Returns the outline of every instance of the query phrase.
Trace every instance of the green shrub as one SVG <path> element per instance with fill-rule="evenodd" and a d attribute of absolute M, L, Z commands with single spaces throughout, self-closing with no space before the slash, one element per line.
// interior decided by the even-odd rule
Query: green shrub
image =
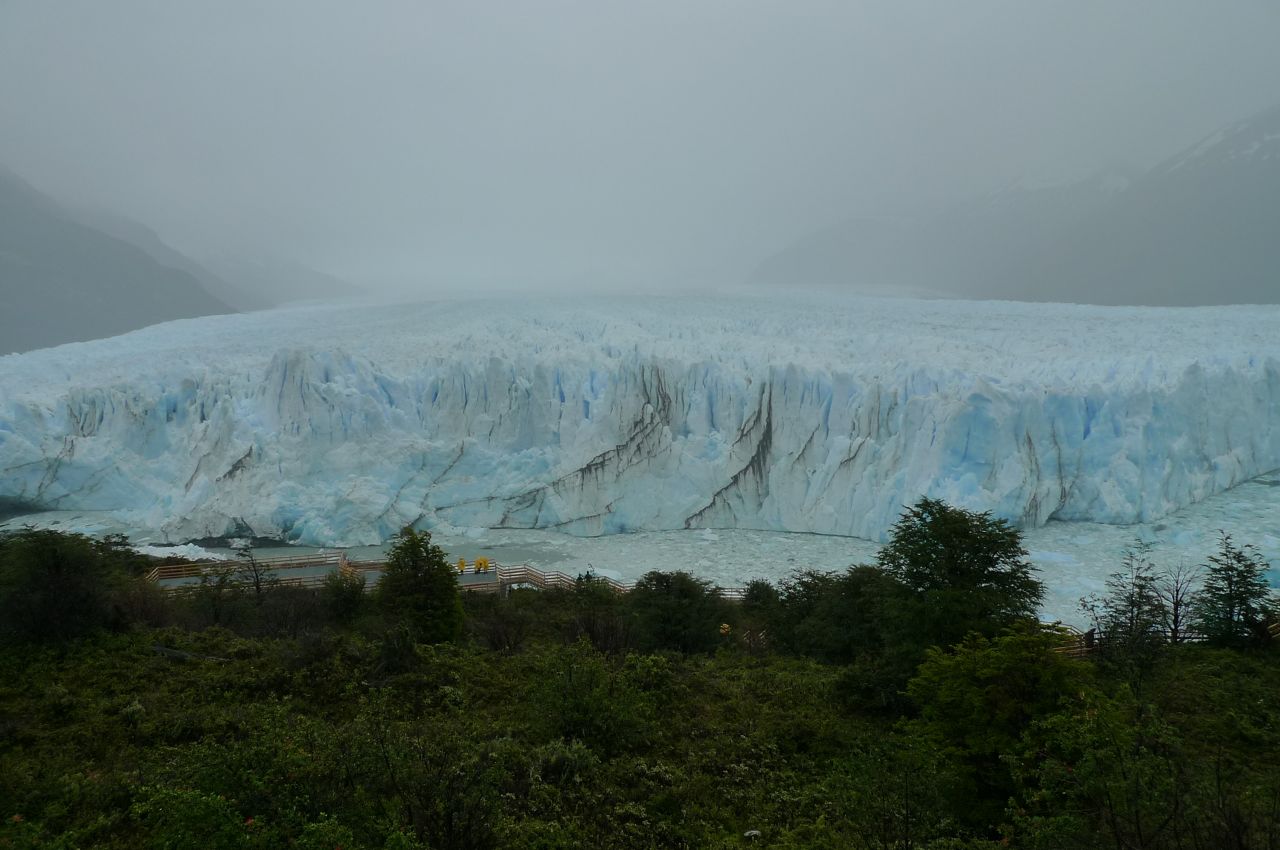
<path fill-rule="evenodd" d="M 322 602 L 329 617 L 337 623 L 347 625 L 355 621 L 362 611 L 366 600 L 366 580 L 363 573 L 347 573 L 338 571 L 326 576 L 321 593 Z"/>
<path fill-rule="evenodd" d="M 95 542 L 81 535 L 45 530 L 27 529 L 0 538 L 0 633 L 12 640 L 39 642 L 59 642 L 83 636 L 94 630 L 118 622 L 111 595 L 124 581 L 123 571 L 107 557 Z"/>
<path fill-rule="evenodd" d="M 710 652 L 722 643 L 720 627 L 730 616 L 725 604 L 712 584 L 682 571 L 668 573 L 655 571 L 644 575 L 626 597 L 626 607 L 635 619 L 640 648 L 648 651 L 665 650 L 687 653 Z"/>

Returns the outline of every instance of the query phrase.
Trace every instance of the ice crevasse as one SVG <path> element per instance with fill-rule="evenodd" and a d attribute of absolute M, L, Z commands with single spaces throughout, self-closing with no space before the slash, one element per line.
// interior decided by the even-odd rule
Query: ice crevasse
<path fill-rule="evenodd" d="M 905 505 L 927 495 L 1033 527 L 1052 519 L 1120 523 L 1149 521 L 1280 466 L 1280 308 L 1145 309 L 811 296 L 779 298 L 542 300 L 320 305 L 168 323 L 115 338 L 0 358 L 0 498 L 42 508 L 115 511 L 130 525 L 174 541 L 247 532 L 320 545 L 375 544 L 404 526 L 552 528 L 579 535 L 706 527 L 767 529 L 883 539 Z"/>

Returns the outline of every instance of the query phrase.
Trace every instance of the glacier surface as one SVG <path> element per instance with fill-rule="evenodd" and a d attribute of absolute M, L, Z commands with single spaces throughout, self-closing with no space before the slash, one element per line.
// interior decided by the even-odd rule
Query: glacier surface
<path fill-rule="evenodd" d="M 585 536 L 643 530 L 738 528 L 883 538 L 905 505 L 926 494 L 1035 528 L 1050 520 L 1146 523 L 1280 466 L 1280 307 L 1162 309 L 789 295 L 782 297 L 483 300 L 406 304 L 320 305 L 172 322 L 117 337 L 0 358 L 0 498 L 47 509 L 108 511 L 169 541 L 251 533 L 318 545 L 376 544 L 407 523 L 444 528 L 547 528 Z"/>

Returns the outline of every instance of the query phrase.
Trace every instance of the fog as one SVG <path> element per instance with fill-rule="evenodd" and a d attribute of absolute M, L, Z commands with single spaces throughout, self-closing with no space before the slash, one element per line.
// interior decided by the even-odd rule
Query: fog
<path fill-rule="evenodd" d="M 852 216 L 920 216 L 1012 184 L 1041 185 L 1084 177 L 1101 169 L 1145 170 L 1217 129 L 1280 101 L 1280 6 L 1272 0 L 1070 0 L 762 2 L 758 0 L 646 0 L 642 2 L 177 2 L 0 2 L 0 162 L 63 201 L 109 209 L 145 223 L 180 251 L 273 253 L 378 291 L 428 293 L 449 289 L 678 288 L 733 285 L 798 238 Z"/>

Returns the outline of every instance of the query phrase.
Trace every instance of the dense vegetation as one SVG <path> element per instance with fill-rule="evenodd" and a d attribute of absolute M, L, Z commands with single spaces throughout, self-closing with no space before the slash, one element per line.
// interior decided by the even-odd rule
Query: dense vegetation
<path fill-rule="evenodd" d="M 753 582 L 742 601 L 726 602 L 706 583 L 685 573 L 650 573 L 624 597 L 586 576 L 571 590 L 459 596 L 445 555 L 425 533 L 406 532 L 395 545 L 386 579 L 368 594 L 360 581 L 335 577 L 318 590 L 281 586 L 250 559 L 184 594 L 164 594 L 142 577 L 152 563 L 116 541 L 29 530 L 0 539 L 0 847 L 309 848 L 667 847 L 912 848 L 1280 848 L 1280 665 L 1269 644 L 1274 612 L 1257 554 L 1225 538 L 1198 594 L 1183 572 L 1165 576 L 1139 550 L 1124 559 L 1105 596 L 1085 602 L 1104 636 L 1086 661 L 1062 652 L 1064 633 L 1034 620 L 1041 591 L 1016 532 L 997 521 L 926 500 L 906 513 L 877 563 L 836 573 L 799 572 L 777 586 Z"/>

